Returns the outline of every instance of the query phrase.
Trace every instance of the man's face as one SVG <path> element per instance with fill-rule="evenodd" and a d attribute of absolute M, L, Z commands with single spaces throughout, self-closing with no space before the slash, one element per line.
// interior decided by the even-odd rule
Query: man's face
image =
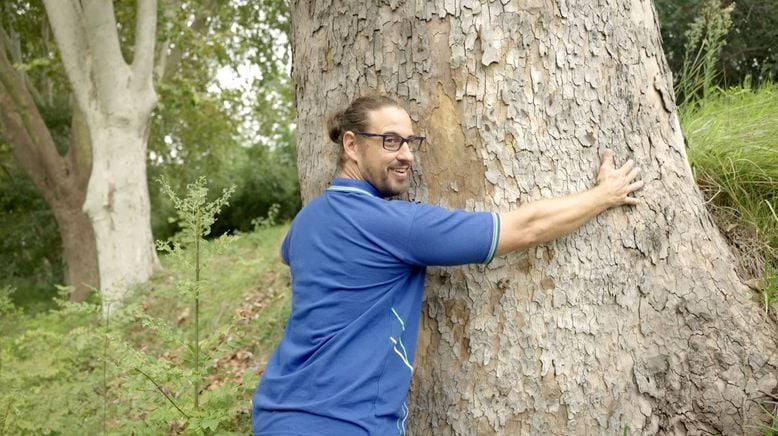
<path fill-rule="evenodd" d="M 403 144 L 399 150 L 393 152 L 386 150 L 382 147 L 382 137 L 360 137 L 356 138 L 359 144 L 357 164 L 362 178 L 370 183 L 386 196 L 392 196 L 401 194 L 408 190 L 410 175 L 410 170 L 415 157 L 407 143 Z M 369 113 L 369 133 L 377 133 L 381 134 L 394 133 L 404 137 L 408 137 L 414 134 L 410 117 L 403 109 L 392 106 L 387 106 Z"/>

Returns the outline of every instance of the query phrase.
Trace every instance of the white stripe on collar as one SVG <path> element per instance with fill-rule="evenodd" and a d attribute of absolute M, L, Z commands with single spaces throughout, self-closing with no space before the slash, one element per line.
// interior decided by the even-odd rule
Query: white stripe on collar
<path fill-rule="evenodd" d="M 331 186 L 326 189 L 328 190 L 346 192 L 351 192 L 358 193 L 370 196 L 375 196 L 375 195 L 369 192 L 359 188 L 346 186 Z"/>

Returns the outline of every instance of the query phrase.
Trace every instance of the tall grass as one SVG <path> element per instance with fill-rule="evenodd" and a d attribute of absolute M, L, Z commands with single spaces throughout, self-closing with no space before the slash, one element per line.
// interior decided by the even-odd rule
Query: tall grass
<path fill-rule="evenodd" d="M 714 82 L 719 73 L 717 67 L 721 49 L 726 43 L 725 39 L 732 25 L 731 15 L 736 5 L 732 3 L 724 8 L 719 0 L 704 0 L 700 3 L 698 15 L 688 26 L 684 34 L 686 40 L 683 64 L 675 88 L 676 94 L 683 107 L 689 107 L 699 102 L 698 98 L 710 96 L 716 89 Z"/>
<path fill-rule="evenodd" d="M 739 254 L 739 271 L 754 289 L 759 290 L 765 310 L 769 310 L 778 293 L 778 85 L 768 84 L 756 90 L 739 88 L 716 92 L 688 107 L 681 107 L 681 121 L 687 140 L 687 153 L 697 181 L 708 198 L 709 206 L 721 229 Z"/>

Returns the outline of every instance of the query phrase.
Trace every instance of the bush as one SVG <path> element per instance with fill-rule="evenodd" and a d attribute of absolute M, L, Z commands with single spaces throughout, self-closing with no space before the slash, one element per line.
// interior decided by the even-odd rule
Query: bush
<path fill-rule="evenodd" d="M 52 284 L 64 282 L 64 270 L 61 239 L 51 210 L 39 192 L 22 172 L 13 165 L 0 163 L 0 228 L 0 285 L 13 285 L 17 290 L 13 298 L 14 302 L 28 307 L 48 307 L 48 303 L 57 292 Z M 0 159 L 3 159 L 2 143 L 0 145 Z"/>
<path fill-rule="evenodd" d="M 234 237 L 228 246 L 223 239 L 208 241 L 200 240 L 221 202 L 206 204 L 203 184 L 197 182 L 186 199 L 172 202 L 188 212 L 177 215 L 184 231 L 174 239 L 176 245 L 172 256 L 160 256 L 167 269 L 133 295 L 124 308 L 103 319 L 100 305 L 89 303 L 71 304 L 59 298 L 57 309 L 29 316 L 11 303 L 12 288 L 0 286 L 0 369 L 0 434 L 247 434 L 250 430 L 250 398 L 258 382 L 260 370 L 282 333 L 289 310 L 289 271 L 280 263 L 277 248 L 286 228 L 265 226 L 253 233 Z"/>
<path fill-rule="evenodd" d="M 268 216 L 275 206 L 274 218 L 278 223 L 290 220 L 301 209 L 301 200 L 296 166 L 292 150 L 272 150 L 257 146 L 258 147 L 246 150 L 246 158 L 234 170 L 231 183 L 238 186 L 229 206 L 225 208 L 220 217 L 213 227 L 214 236 L 233 231 L 250 232 L 254 227 L 253 220 Z"/>

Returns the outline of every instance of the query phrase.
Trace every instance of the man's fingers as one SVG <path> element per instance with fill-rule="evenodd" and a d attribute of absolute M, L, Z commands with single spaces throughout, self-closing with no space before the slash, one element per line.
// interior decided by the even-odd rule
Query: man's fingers
<path fill-rule="evenodd" d="M 613 156 L 613 152 L 609 149 L 605 149 L 603 155 L 601 163 L 601 167 L 609 166 L 613 167 L 614 163 Z"/>
<path fill-rule="evenodd" d="M 636 205 L 640 203 L 640 200 L 636 198 L 632 197 L 627 197 L 624 202 L 624 204 L 629 205 Z"/>
<path fill-rule="evenodd" d="M 634 160 L 630 159 L 618 170 L 625 174 L 626 174 L 630 172 L 634 167 Z"/>
<path fill-rule="evenodd" d="M 644 184 L 645 183 L 641 180 L 636 182 L 629 184 L 628 186 L 628 190 L 629 192 L 633 192 L 643 188 Z"/>
<path fill-rule="evenodd" d="M 632 169 L 626 177 L 628 181 L 635 179 L 640 172 L 640 168 L 635 167 L 635 168 Z"/>

